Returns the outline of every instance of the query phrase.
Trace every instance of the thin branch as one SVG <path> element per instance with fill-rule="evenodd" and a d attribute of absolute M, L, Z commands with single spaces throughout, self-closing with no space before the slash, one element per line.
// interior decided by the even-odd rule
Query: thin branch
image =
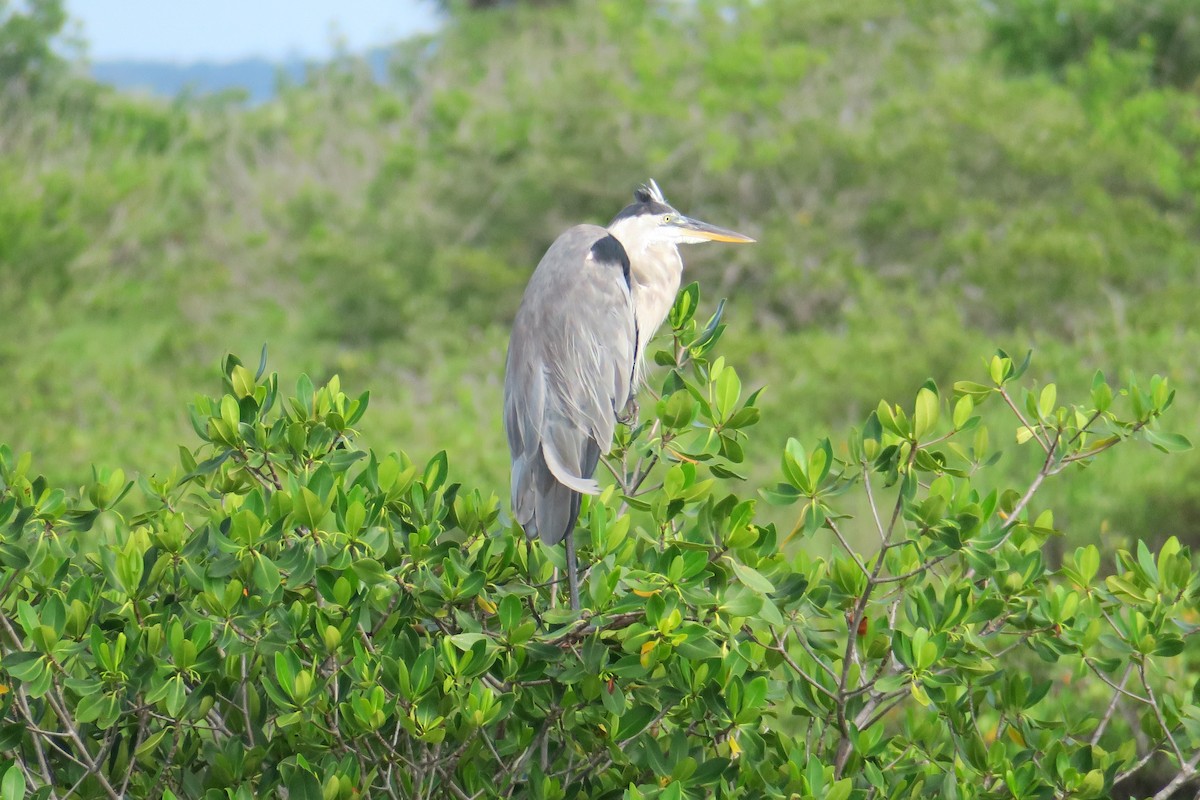
<path fill-rule="evenodd" d="M 603 456 L 599 461 L 608 470 L 622 490 L 624 492 L 625 482 L 624 476 L 618 473 L 617 469 L 614 467 L 609 458 Z"/>
<path fill-rule="evenodd" d="M 1181 767 L 1178 774 L 1151 799 L 1154 800 L 1167 800 L 1172 797 L 1176 789 L 1196 774 L 1197 765 L 1200 764 L 1200 751 L 1198 751 L 1187 762 L 1181 763 Z"/>
<path fill-rule="evenodd" d="M 1133 665 L 1131 662 L 1127 667 L 1122 677 L 1119 682 L 1118 691 L 1114 691 L 1113 697 L 1108 706 L 1105 713 L 1092 736 L 1089 743 L 1093 746 L 1097 745 L 1112 717 L 1120 700 L 1121 694 L 1133 670 Z"/>
<path fill-rule="evenodd" d="M 838 687 L 837 721 L 841 736 L 835 758 L 835 777 L 840 779 L 850 754 L 849 729 L 846 717 L 846 706 L 850 697 L 847 687 L 857 641 L 857 630 L 873 592 L 877 586 L 885 560 L 882 553 L 876 559 L 874 567 L 868 577 L 867 584 L 847 620 L 847 637 Z M 904 504 L 904 494 L 902 490 L 898 493 L 883 545 L 885 549 L 890 541 Z M 919 447 L 913 447 L 910 452 L 905 469 L 910 471 L 915 461 Z"/>
<path fill-rule="evenodd" d="M 953 553 L 937 557 L 908 572 L 899 575 L 880 577 L 875 582 L 876 585 L 881 585 L 903 581 L 921 574 L 936 566 L 950 557 Z"/>
<path fill-rule="evenodd" d="M 879 515 L 870 480 L 870 469 L 865 459 L 861 462 L 862 470 L 863 482 L 871 512 L 882 544 L 885 550 L 887 546 L 888 538 Z"/>
<path fill-rule="evenodd" d="M 26 699 L 24 686 L 18 686 L 16 694 L 17 702 L 22 714 L 28 721 L 28 730 L 44 735 L 66 736 L 57 732 L 41 731 L 34 727 L 34 719 Z M 53 780 L 41 741 L 37 735 L 31 737 L 40 769 L 46 785 L 53 785 Z"/>
<path fill-rule="evenodd" d="M 826 524 L 835 535 L 846 552 L 850 555 L 865 577 L 870 578 L 871 573 L 862 561 L 856 551 L 852 548 L 834 519 L 827 519 Z M 882 558 L 884 552 L 880 551 L 879 557 Z"/>
<path fill-rule="evenodd" d="M 1039 436 L 1038 430 L 1031 425 L 1017 407 L 1007 392 L 1002 386 L 997 389 L 999 393 L 1017 417 L 1023 426 L 1030 432 L 1032 436 L 1048 455 L 1051 450 L 1050 445 Z"/>
<path fill-rule="evenodd" d="M 121 797 L 126 797 L 128 792 L 128 787 L 137 768 L 137 759 L 134 757 L 140 744 L 144 737 L 148 715 L 147 711 L 144 709 L 138 713 L 138 726 L 129 749 L 131 755 L 121 787 L 120 791 Z"/>
<path fill-rule="evenodd" d="M 838 697 L 819 682 L 794 660 L 787 650 L 785 640 L 780 638 L 778 634 L 775 634 L 775 645 L 760 642 L 748 626 L 744 626 L 743 630 L 755 643 L 779 654 L 788 665 L 811 686 L 832 700 L 837 701 Z"/>
<path fill-rule="evenodd" d="M 1147 695 L 1149 704 L 1153 710 L 1157 720 L 1179 763 L 1181 770 L 1185 769 L 1186 760 L 1170 729 L 1167 724 L 1155 695 L 1146 678 L 1144 661 L 1138 661 L 1138 671 L 1141 684 Z"/>
<path fill-rule="evenodd" d="M 85 769 L 96 776 L 110 800 L 120 800 L 120 796 L 115 789 L 99 769 L 99 760 L 93 760 L 89 751 L 66 708 L 66 704 L 61 698 L 61 690 L 56 680 L 52 680 L 52 690 L 44 695 L 46 701 L 50 704 L 84 763 Z M 13 642 L 19 644 L 20 640 L 6 615 L 0 613 L 0 621 Z"/>
<path fill-rule="evenodd" d="M 1097 409 L 1086 422 L 1085 424 L 1080 427 L 1068 442 L 1068 446 L 1073 446 L 1090 428 L 1095 421 L 1100 417 L 1103 412 Z"/>
<path fill-rule="evenodd" d="M 801 632 L 796 631 L 795 636 L 796 640 L 810 657 L 816 663 L 836 682 L 838 680 L 838 676 L 829 665 L 826 664 L 810 646 Z"/>
<path fill-rule="evenodd" d="M 865 730 L 878 722 L 897 705 L 898 705 L 911 690 L 906 687 L 881 696 L 873 706 L 865 707 L 856 720 L 856 725 L 861 730 Z M 870 717 L 866 716 L 874 712 Z"/>

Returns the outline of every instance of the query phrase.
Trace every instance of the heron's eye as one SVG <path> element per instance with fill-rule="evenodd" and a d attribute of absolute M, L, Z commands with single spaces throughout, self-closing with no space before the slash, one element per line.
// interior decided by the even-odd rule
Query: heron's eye
<path fill-rule="evenodd" d="M 670 224 L 673 220 L 673 215 L 669 214 L 664 215 L 662 220 L 664 224 Z"/>

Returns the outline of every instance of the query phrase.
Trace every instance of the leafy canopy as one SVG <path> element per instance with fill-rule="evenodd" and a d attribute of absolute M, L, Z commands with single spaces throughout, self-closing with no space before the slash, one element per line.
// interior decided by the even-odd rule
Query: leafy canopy
<path fill-rule="evenodd" d="M 1197 681 L 1200 577 L 1193 554 L 1171 537 L 1155 551 L 1142 541 L 1106 565 L 1095 547 L 1080 547 L 1057 566 L 1046 558 L 1047 543 L 1060 534 L 1037 492 L 1137 439 L 1169 452 L 1189 445 L 1159 425 L 1175 394 L 1161 377 L 1115 390 L 1099 374 L 1082 402 L 1060 403 L 1055 387 L 1022 384 L 1027 365 L 998 352 L 977 381 L 959 381 L 950 393 L 929 382 L 907 403 L 884 402 L 841 442 L 786 443 L 779 477 L 760 497 L 797 511 L 793 527 L 764 522 L 757 497 L 738 481 L 749 431 L 759 422 L 758 393 L 747 394 L 734 367 L 715 351 L 725 331 L 720 310 L 703 323 L 695 284 L 682 291 L 671 314 L 672 337 L 654 358 L 666 371 L 652 414 L 620 435 L 609 465 L 615 481 L 581 516 L 584 612 L 577 616 L 561 603 L 562 552 L 530 542 L 504 520 L 497 497 L 455 482 L 444 452 L 423 463 L 359 449 L 355 438 L 370 397 L 347 395 L 337 378 L 318 386 L 304 375 L 286 392 L 277 376 L 227 357 L 220 394 L 196 399 L 189 410 L 199 447 L 181 447 L 174 473 L 131 481 L 119 470 L 102 470 L 75 496 L 33 474 L 30 458 L 0 447 L 0 775 L 0 797 L 255 798 L 448 797 L 635 798 L 1108 797 L 1159 757 L 1183 780 L 1194 773 L 1200 751 L 1200 685 Z M 1015 429 L 1016 447 L 1037 452 L 1037 467 L 1009 486 L 994 469 Z M 1008 409 L 1009 423 L 987 426 L 976 412 L 985 403 Z"/>

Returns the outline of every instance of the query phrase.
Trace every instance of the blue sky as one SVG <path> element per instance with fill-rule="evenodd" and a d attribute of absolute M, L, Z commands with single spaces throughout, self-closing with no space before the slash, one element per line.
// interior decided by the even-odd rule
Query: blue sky
<path fill-rule="evenodd" d="M 290 55 L 318 58 L 330 55 L 335 37 L 343 41 L 349 50 L 358 51 L 436 28 L 437 19 L 433 3 L 428 0 L 212 0 L 67 0 L 67 10 L 78 23 L 91 60 L 142 59 L 188 62 L 201 60 L 226 61 L 251 56 L 281 59 Z"/>

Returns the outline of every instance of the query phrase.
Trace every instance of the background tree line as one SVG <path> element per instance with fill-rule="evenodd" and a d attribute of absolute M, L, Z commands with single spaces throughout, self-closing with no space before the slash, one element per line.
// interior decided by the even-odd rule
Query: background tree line
<path fill-rule="evenodd" d="M 60 2 L 43 1 L 5 10 L 0 43 L 4 85 L 0 114 L 0 356 L 10 388 L 1 438 L 37 452 L 51 476 L 80 481 L 95 455 L 150 471 L 187 426 L 177 410 L 221 350 L 251 352 L 268 343 L 274 364 L 371 385 L 377 401 L 367 441 L 401 443 L 416 454 L 446 448 L 468 476 L 501 486 L 507 465 L 497 410 L 506 331 L 528 273 L 558 230 L 579 220 L 603 221 L 626 201 L 630 187 L 652 174 L 679 206 L 758 234 L 756 249 L 692 253 L 688 269 L 713 298 L 726 295 L 735 332 L 726 343 L 749 384 L 770 386 L 760 402 L 768 425 L 748 461 L 764 473 L 785 436 L 816 433 L 858 418 L 880 397 L 968 371 L 990 347 L 1036 348 L 1038 377 L 1084 388 L 1097 366 L 1114 376 L 1135 364 L 1170 375 L 1184 390 L 1177 413 L 1184 430 L 1200 421 L 1200 402 L 1185 390 L 1196 382 L 1200 186 L 1197 10 L 1185 1 L 1023 0 L 993 4 L 948 0 L 915 3 L 651 2 L 447 4 L 450 14 L 438 35 L 396 45 L 388 79 L 378 83 L 353 56 L 313 68 L 303 84 L 284 83 L 275 101 L 245 109 L 234 96 L 155 101 L 121 96 L 87 81 L 49 45 L 65 21 Z M 1167 472 L 1134 454 L 1097 469 L 1058 499 L 1071 538 L 1088 542 L 1148 529 L 1192 535 L 1199 510 L 1197 456 L 1183 456 Z"/>

